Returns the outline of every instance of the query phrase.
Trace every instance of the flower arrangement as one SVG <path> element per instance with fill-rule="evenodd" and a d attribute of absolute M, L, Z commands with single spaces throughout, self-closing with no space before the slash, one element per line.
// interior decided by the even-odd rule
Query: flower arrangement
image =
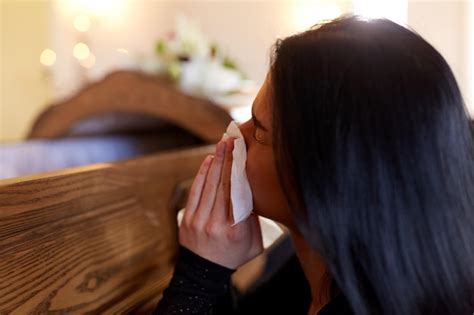
<path fill-rule="evenodd" d="M 213 43 L 209 42 L 197 27 L 188 19 L 182 15 L 178 15 L 176 22 L 176 26 L 174 30 L 167 33 L 165 38 L 158 40 L 155 46 L 155 50 L 158 64 L 155 69 L 158 74 L 164 75 L 176 82 L 180 89 L 187 93 L 200 96 L 211 97 L 221 95 L 227 95 L 240 90 L 241 86 L 246 83 L 246 76 L 239 69 L 235 61 L 228 56 L 222 53 L 217 43 Z"/>

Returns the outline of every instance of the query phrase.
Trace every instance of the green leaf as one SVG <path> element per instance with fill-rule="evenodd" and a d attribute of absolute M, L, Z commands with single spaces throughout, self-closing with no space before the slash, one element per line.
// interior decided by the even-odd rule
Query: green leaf
<path fill-rule="evenodd" d="M 225 68 L 234 69 L 232 70 L 237 70 L 238 68 L 236 62 L 230 58 L 226 56 L 224 58 L 222 63 Z"/>
<path fill-rule="evenodd" d="M 167 48 L 166 46 L 166 42 L 163 40 L 159 40 L 156 45 L 155 48 L 155 52 L 159 55 L 160 55 L 164 54 Z"/>
<path fill-rule="evenodd" d="M 182 70 L 181 64 L 178 62 L 174 62 L 170 63 L 167 70 L 170 77 L 174 80 L 178 80 L 181 74 Z"/>

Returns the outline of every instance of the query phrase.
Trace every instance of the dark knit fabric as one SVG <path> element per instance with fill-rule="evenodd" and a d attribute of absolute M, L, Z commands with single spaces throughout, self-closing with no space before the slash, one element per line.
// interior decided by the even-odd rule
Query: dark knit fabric
<path fill-rule="evenodd" d="M 180 247 L 179 254 L 174 274 L 169 286 L 164 292 L 163 297 L 154 312 L 155 315 L 184 314 L 213 315 L 239 315 L 268 314 L 277 315 L 281 314 L 302 315 L 307 315 L 311 300 L 310 289 L 298 260 L 294 253 L 277 269 L 273 272 L 271 277 L 260 283 L 245 294 L 238 294 L 231 286 L 231 275 L 235 271 L 219 265 L 197 255 L 184 247 Z M 349 302 L 341 295 L 332 300 L 319 311 L 317 315 L 352 315 Z"/>

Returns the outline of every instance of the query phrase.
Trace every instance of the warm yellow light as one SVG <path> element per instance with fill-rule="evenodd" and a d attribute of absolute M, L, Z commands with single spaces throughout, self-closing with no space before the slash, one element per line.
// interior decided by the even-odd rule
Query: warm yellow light
<path fill-rule="evenodd" d="M 129 54 L 128 50 L 127 50 L 123 48 L 118 48 L 116 51 L 120 53 L 128 55 Z"/>
<path fill-rule="evenodd" d="M 306 2 L 296 2 L 293 7 L 291 14 L 291 22 L 294 28 L 295 29 L 291 31 L 301 31 L 305 30 L 314 25 L 321 22 L 321 21 L 333 19 L 341 15 L 342 11 L 340 7 L 336 4 L 332 3 L 327 3 L 304 1 Z"/>
<path fill-rule="evenodd" d="M 119 20 L 125 11 L 126 4 L 127 0 L 56 0 L 58 3 L 61 10 L 65 13 L 69 15 L 75 15 L 78 13 L 85 14 L 91 17 L 97 18 L 101 20 L 104 19 Z"/>
<path fill-rule="evenodd" d="M 374 0 L 353 0 L 353 13 L 358 15 L 369 20 L 372 18 L 386 18 L 391 20 L 397 23 L 402 25 L 406 25 L 407 21 L 407 0 L 388 0 L 384 1 Z"/>
<path fill-rule="evenodd" d="M 80 64 L 84 67 L 88 69 L 92 68 L 95 64 L 96 60 L 96 57 L 91 53 L 89 53 L 88 57 L 85 59 L 80 61 Z"/>
<path fill-rule="evenodd" d="M 108 14 L 122 5 L 121 1 L 113 0 L 83 0 L 81 1 L 85 8 L 87 8 L 89 11 L 99 15 L 104 15 Z"/>
<path fill-rule="evenodd" d="M 40 63 L 46 66 L 51 66 L 55 63 L 56 59 L 56 53 L 50 49 L 44 49 L 40 56 Z"/>
<path fill-rule="evenodd" d="M 81 42 L 80 42 L 76 44 L 73 50 L 73 56 L 79 60 L 83 60 L 87 58 L 89 56 L 90 52 L 89 47 L 85 44 Z"/>
<path fill-rule="evenodd" d="M 91 23 L 89 17 L 86 15 L 77 15 L 74 21 L 74 26 L 76 29 L 77 30 L 81 32 L 85 32 L 89 30 Z"/>

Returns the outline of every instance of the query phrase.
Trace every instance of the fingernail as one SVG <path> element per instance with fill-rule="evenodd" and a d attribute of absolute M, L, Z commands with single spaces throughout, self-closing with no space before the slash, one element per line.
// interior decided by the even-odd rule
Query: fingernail
<path fill-rule="evenodd" d="M 208 155 L 205 160 L 205 163 L 208 164 L 211 162 L 214 157 L 213 155 Z"/>

